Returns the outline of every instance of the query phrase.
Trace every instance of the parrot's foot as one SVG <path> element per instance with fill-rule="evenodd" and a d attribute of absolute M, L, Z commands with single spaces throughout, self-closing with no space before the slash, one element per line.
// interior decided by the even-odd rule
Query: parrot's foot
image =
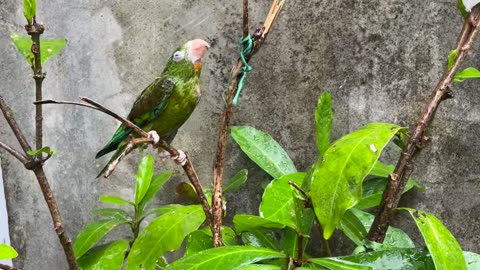
<path fill-rule="evenodd" d="M 160 137 L 156 131 L 153 130 L 148 132 L 149 138 L 153 139 L 154 144 L 156 144 L 160 141 Z"/>
<path fill-rule="evenodd" d="M 185 152 L 181 150 L 178 150 L 178 155 L 172 158 L 178 165 L 183 166 L 186 164 L 187 158 Z M 171 157 L 171 155 L 170 153 L 166 151 L 163 151 L 159 153 L 159 157 L 163 158 L 170 157 Z"/>

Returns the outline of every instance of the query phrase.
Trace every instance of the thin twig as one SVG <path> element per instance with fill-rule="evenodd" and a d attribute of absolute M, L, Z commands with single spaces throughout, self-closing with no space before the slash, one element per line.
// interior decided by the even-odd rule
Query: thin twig
<path fill-rule="evenodd" d="M 367 236 L 369 240 L 377 242 L 383 242 L 393 211 L 397 206 L 413 167 L 413 159 L 425 142 L 424 133 L 427 126 L 432 120 L 437 109 L 441 102 L 447 98 L 450 90 L 450 86 L 453 80 L 455 75 L 464 61 L 471 47 L 480 27 L 480 6 L 476 5 L 464 24 L 456 45 L 457 50 L 457 54 L 454 65 L 449 69 L 447 68 L 435 88 L 429 101 L 426 105 L 422 114 L 410 131 L 411 135 L 407 144 L 401 155 L 394 171 L 388 178 L 388 184 L 383 196 L 382 202 L 380 206 L 380 210 L 376 216 L 374 221 Z"/>
<path fill-rule="evenodd" d="M 27 157 L 15 149 L 8 145 L 0 141 L 0 148 L 2 148 L 5 150 L 20 161 L 22 164 L 26 164 L 28 162 Z"/>
<path fill-rule="evenodd" d="M 14 119 L 12 111 L 5 102 L 3 97 L 0 94 L 0 109 L 3 113 L 4 117 L 11 128 L 20 145 L 24 151 L 25 155 L 29 150 L 30 152 L 31 148 L 23 133 L 16 122 L 16 120 Z"/>
<path fill-rule="evenodd" d="M 302 234 L 301 233 L 297 233 L 297 257 L 295 261 L 294 260 L 294 265 L 298 267 L 302 266 L 303 262 L 303 240 L 304 238 Z"/>
<path fill-rule="evenodd" d="M 102 112 L 118 120 L 127 127 L 132 129 L 137 134 L 142 137 L 140 138 L 131 137 L 129 143 L 130 146 L 128 152 L 125 151 L 124 155 L 133 150 L 135 145 L 146 143 L 154 145 L 154 141 L 148 133 L 130 121 L 100 104 L 86 97 L 82 97 L 81 100 L 89 104 L 69 101 L 64 101 L 46 100 L 37 102 L 35 103 L 43 105 L 48 104 L 60 104 L 81 106 Z M 198 196 L 207 219 L 210 225 L 213 225 L 213 220 L 210 207 L 207 200 L 196 171 L 187 154 L 185 165 L 182 166 L 188 178 L 194 187 Z M 179 156 L 179 151 L 163 140 L 161 140 L 153 147 L 160 147 L 169 153 L 172 157 Z M 120 160 L 117 160 L 107 172 L 110 171 L 109 174 L 113 171 Z"/>
<path fill-rule="evenodd" d="M 230 82 L 227 92 L 226 104 L 224 110 L 219 129 L 219 136 L 216 153 L 214 167 L 213 194 L 212 202 L 213 201 L 212 211 L 213 215 L 213 241 L 214 247 L 218 247 L 222 245 L 222 241 L 221 230 L 223 213 L 222 212 L 222 185 L 224 173 L 224 162 L 227 139 L 227 132 L 231 117 L 233 113 L 233 99 L 236 93 L 238 85 L 238 76 L 232 75 L 233 76 Z M 262 29 L 256 31 L 253 36 L 254 42 L 252 51 L 245 57 L 248 62 L 251 58 L 259 49 L 263 43 L 272 25 L 282 8 L 285 0 L 274 0 L 272 6 Z M 243 62 L 239 59 L 231 74 L 239 74 L 239 71 L 243 68 Z M 248 13 L 243 15 L 243 23 L 248 22 Z M 243 28 L 248 30 L 248 25 L 244 25 Z M 248 11 L 248 7 L 242 9 Z"/>
<path fill-rule="evenodd" d="M 248 13 L 249 9 L 248 0 L 243 0 L 243 22 L 242 26 L 243 32 L 243 37 L 245 37 L 249 35 L 249 15 Z"/>

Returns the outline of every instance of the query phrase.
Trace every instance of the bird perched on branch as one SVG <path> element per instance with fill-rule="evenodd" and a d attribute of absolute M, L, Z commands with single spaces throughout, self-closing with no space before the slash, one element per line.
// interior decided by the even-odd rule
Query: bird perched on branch
<path fill-rule="evenodd" d="M 134 103 L 132 108 L 127 118 L 141 128 L 149 133 L 156 143 L 160 138 L 170 144 L 178 130 L 193 112 L 200 99 L 200 82 L 199 78 L 202 65 L 201 61 L 210 45 L 205 41 L 200 39 L 195 39 L 188 42 L 178 48 L 169 59 L 161 75 L 155 79 L 156 80 L 146 87 Z M 96 154 L 96 159 L 112 151 L 116 150 L 109 162 L 102 170 L 97 177 L 101 175 L 107 170 L 110 163 L 119 157 L 128 143 L 132 129 L 121 124 L 118 128 L 109 142 Z M 172 157 L 179 163 L 183 165 L 186 159 L 184 151 L 179 151 L 179 157 Z"/>

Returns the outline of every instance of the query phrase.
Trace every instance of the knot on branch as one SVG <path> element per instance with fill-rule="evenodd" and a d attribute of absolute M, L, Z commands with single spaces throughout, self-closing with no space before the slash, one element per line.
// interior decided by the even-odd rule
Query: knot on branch
<path fill-rule="evenodd" d="M 26 25 L 25 24 L 25 29 L 30 36 L 35 35 L 40 35 L 44 33 L 45 27 L 41 24 L 39 24 L 35 22 L 34 23 Z"/>

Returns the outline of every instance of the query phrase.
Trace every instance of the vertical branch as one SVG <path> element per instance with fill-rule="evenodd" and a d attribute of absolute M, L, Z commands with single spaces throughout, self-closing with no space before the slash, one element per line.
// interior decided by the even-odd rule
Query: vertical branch
<path fill-rule="evenodd" d="M 44 26 L 36 23 L 36 19 L 33 17 L 33 23 L 25 26 L 27 33 L 31 36 L 32 42 L 31 52 L 33 53 L 34 57 L 34 61 L 32 66 L 33 72 L 33 77 L 35 81 L 35 93 L 36 101 L 42 100 L 42 83 L 46 75 L 42 73 L 41 54 L 40 46 L 41 48 L 40 36 L 44 31 Z M 41 105 L 35 105 L 35 145 L 36 149 L 41 149 L 43 146 L 43 114 Z"/>
<path fill-rule="evenodd" d="M 233 75 L 228 88 L 226 102 L 223 115 L 220 123 L 219 132 L 219 136 L 216 153 L 214 167 L 213 191 L 212 206 L 213 228 L 213 241 L 214 247 L 218 247 L 222 245 L 221 233 L 222 219 L 223 215 L 222 210 L 222 185 L 224 173 L 224 162 L 227 139 L 227 134 L 228 128 L 233 112 L 233 100 L 238 88 L 238 75 L 240 75 L 243 65 L 242 61 L 239 59 L 232 72 Z M 281 10 L 285 0 L 273 0 L 271 8 L 268 14 L 262 29 L 259 29 L 254 33 L 253 38 L 254 42 L 252 51 L 245 57 L 247 63 L 251 58 L 260 48 L 264 42 L 271 27 Z M 243 13 L 243 26 L 242 28 L 245 36 L 245 32 L 248 32 L 248 9 L 245 5 L 248 5 L 248 1 L 243 1 L 243 12 L 247 11 L 247 13 Z"/>
<path fill-rule="evenodd" d="M 442 101 L 447 98 L 450 90 L 450 86 L 460 66 L 464 61 L 471 47 L 480 27 L 480 6 L 478 5 L 472 9 L 470 16 L 466 19 L 456 45 L 457 55 L 454 64 L 450 69 L 446 69 L 441 78 L 435 87 L 431 96 L 416 124 L 410 131 L 411 136 L 397 163 L 396 167 L 393 173 L 389 175 L 387 187 L 385 190 L 379 211 L 375 217 L 374 221 L 367 236 L 370 241 L 383 242 L 393 211 L 397 206 L 413 167 L 413 161 L 415 156 L 419 151 L 425 142 L 424 132 L 428 125 L 433 119 L 435 112 Z"/>
<path fill-rule="evenodd" d="M 248 23 L 249 25 L 249 17 L 248 0 L 243 0 L 243 22 L 242 26 L 243 32 L 243 37 L 244 37 L 248 36 L 249 32 Z"/>

